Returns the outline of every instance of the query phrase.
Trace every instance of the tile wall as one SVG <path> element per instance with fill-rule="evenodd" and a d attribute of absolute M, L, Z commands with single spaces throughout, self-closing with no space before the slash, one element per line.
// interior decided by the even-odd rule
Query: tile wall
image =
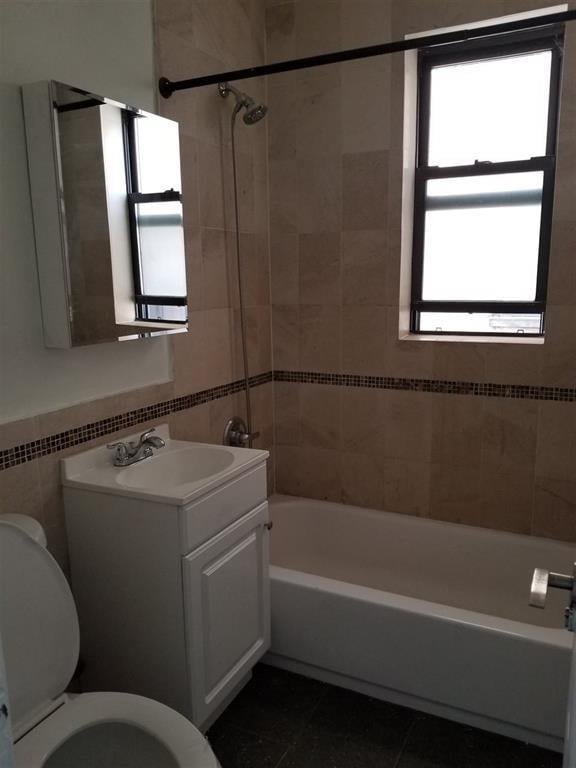
<path fill-rule="evenodd" d="M 573 387 L 576 380 L 576 82 L 576 27 L 568 25 L 560 134 L 546 344 L 399 341 L 403 114 L 404 56 L 398 55 L 281 75 L 269 79 L 270 219 L 274 369 L 460 382 Z M 451 521 L 576 541 L 576 407 L 573 403 L 438 392 L 406 391 L 296 381 L 275 382 L 276 490 Z M 268 0 L 266 15 L 269 60 L 376 43 L 413 33 L 552 5 L 542 0 L 485 0 L 465 3 L 455 0 Z"/>

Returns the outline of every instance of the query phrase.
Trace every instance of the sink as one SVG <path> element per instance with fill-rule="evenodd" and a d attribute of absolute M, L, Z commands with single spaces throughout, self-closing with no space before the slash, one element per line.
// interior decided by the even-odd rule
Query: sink
<path fill-rule="evenodd" d="M 176 440 L 171 439 L 168 424 L 157 427 L 156 434 L 165 441 L 165 447 L 155 450 L 153 456 L 127 467 L 114 467 L 113 462 L 113 453 L 104 446 L 97 447 L 62 460 L 61 467 L 62 485 L 75 488 L 183 506 L 265 462 L 269 455 L 267 451 Z M 124 441 L 137 440 L 138 434 L 120 437 Z"/>
<path fill-rule="evenodd" d="M 166 453 L 161 449 L 152 457 L 120 470 L 117 476 L 117 481 L 120 485 L 144 489 L 173 489 L 199 481 L 222 472 L 231 466 L 234 462 L 235 456 L 227 447 L 213 446 L 201 444 L 196 444 Z"/>

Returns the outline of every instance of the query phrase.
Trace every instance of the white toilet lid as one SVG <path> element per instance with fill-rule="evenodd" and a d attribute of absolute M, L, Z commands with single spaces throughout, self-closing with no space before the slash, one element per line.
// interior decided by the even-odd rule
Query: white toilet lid
<path fill-rule="evenodd" d="M 61 694 L 69 683 L 77 662 L 79 650 L 79 625 L 73 597 L 64 575 L 50 553 L 17 527 L 0 521 L 0 636 L 4 653 L 11 717 L 15 728 L 45 707 L 49 701 Z"/>

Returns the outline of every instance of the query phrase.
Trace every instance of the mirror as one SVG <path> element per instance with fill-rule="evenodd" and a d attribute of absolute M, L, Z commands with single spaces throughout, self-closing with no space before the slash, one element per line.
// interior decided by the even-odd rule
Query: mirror
<path fill-rule="evenodd" d="M 55 81 L 24 85 L 23 92 L 45 341 L 47 346 L 66 347 L 144 337 L 187 330 L 187 302 L 178 123 Z"/>

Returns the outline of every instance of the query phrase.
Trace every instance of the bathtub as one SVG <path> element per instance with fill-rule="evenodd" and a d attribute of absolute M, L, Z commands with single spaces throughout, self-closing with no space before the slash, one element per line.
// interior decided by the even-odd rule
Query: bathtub
<path fill-rule="evenodd" d="M 552 590 L 544 611 L 527 606 L 532 570 L 537 566 L 571 574 L 575 547 L 558 542 L 331 503 L 277 495 L 271 499 L 270 510 L 274 525 L 271 541 L 272 644 L 267 663 L 403 705 L 561 751 L 564 728 L 572 635 L 563 628 L 563 613 L 568 593 Z"/>

